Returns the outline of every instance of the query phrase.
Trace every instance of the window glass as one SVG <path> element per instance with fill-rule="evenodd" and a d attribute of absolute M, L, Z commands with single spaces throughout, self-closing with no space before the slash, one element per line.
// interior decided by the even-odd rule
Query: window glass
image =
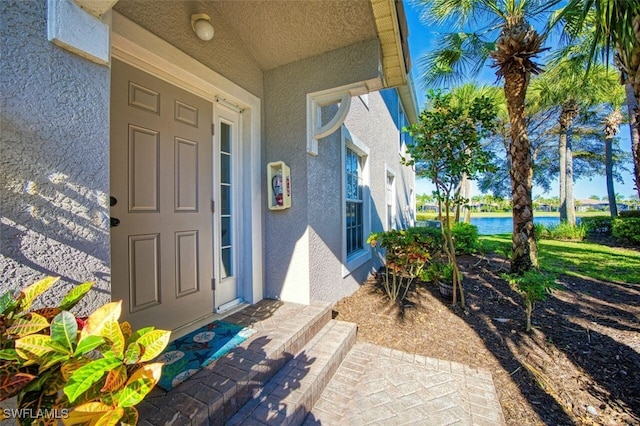
<path fill-rule="evenodd" d="M 363 193 L 362 189 L 363 173 L 362 174 L 363 158 L 351 149 L 347 148 L 345 165 L 346 183 L 346 252 L 348 256 L 364 248 L 363 234 L 364 234 L 363 228 L 364 224 L 363 217 Z"/>

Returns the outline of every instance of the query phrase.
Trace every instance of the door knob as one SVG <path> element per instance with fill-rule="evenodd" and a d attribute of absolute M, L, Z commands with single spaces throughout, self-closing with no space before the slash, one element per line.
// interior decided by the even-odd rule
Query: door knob
<path fill-rule="evenodd" d="M 114 217 L 110 217 L 110 225 L 111 227 L 115 227 L 119 226 L 120 222 L 120 220 L 119 219 Z"/>
<path fill-rule="evenodd" d="M 116 197 L 110 196 L 110 206 L 114 206 L 116 205 L 118 201 Z"/>

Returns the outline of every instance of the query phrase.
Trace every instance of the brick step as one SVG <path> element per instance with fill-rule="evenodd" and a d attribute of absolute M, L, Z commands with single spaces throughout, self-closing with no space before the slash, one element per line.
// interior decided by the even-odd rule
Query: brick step
<path fill-rule="evenodd" d="M 226 424 L 230 426 L 249 425 L 300 425 L 319 398 L 327 384 L 355 343 L 356 337 L 356 324 L 341 321 L 331 320 L 322 330 L 259 391 L 255 397 L 245 404 Z"/>
<path fill-rule="evenodd" d="M 310 306 L 272 300 L 263 300 L 223 319 L 234 324 L 253 327 L 257 333 L 212 364 L 197 373 L 185 382 L 168 392 L 156 388 L 138 407 L 140 418 L 139 425 L 222 425 L 229 419 L 279 372 L 331 320 L 331 304 L 324 302 L 313 302 Z"/>

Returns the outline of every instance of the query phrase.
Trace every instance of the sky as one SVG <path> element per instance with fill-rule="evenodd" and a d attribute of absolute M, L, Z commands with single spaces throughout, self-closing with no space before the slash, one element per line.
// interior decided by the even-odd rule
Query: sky
<path fill-rule="evenodd" d="M 412 64 L 411 75 L 413 79 L 419 110 L 424 106 L 425 98 L 425 89 L 420 81 L 420 69 L 419 60 L 431 49 L 433 41 L 438 39 L 438 28 L 429 28 L 421 22 L 419 8 L 412 4 L 411 0 L 404 0 L 406 16 L 409 29 L 409 47 Z M 595 176 L 591 178 L 577 180 L 574 184 L 574 198 L 579 199 L 585 199 L 596 194 L 599 198 L 606 197 L 606 180 L 604 176 Z M 625 184 L 614 182 L 614 189 L 616 193 L 628 197 L 635 193 L 631 171 L 621 174 Z M 629 125 L 622 125 L 619 133 L 621 149 L 626 152 L 630 152 Z M 485 69 L 474 81 L 480 84 L 493 85 L 496 80 L 493 69 Z M 416 179 L 416 194 L 431 194 L 434 188 L 430 181 L 423 179 Z M 550 198 L 558 195 L 558 183 L 554 180 L 551 191 L 546 193 L 541 188 L 533 187 L 533 197 L 540 195 L 544 198 Z M 474 195 L 481 195 L 474 184 L 473 189 Z M 628 163 L 627 168 L 632 169 L 632 164 Z"/>

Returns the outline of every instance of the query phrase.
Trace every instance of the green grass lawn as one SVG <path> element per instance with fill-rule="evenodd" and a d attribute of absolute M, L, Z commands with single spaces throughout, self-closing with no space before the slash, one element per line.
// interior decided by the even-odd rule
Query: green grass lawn
<path fill-rule="evenodd" d="M 632 284 L 640 284 L 640 252 L 621 248 L 615 248 L 587 242 L 570 242 L 551 240 L 542 240 L 538 242 L 539 256 L 539 263 L 542 270 L 557 274 L 563 274 L 581 277 L 587 277 L 599 280 Z M 506 247 L 511 247 L 511 235 L 507 234 L 500 235 L 489 235 L 479 236 L 485 251 L 503 254 Z"/>

